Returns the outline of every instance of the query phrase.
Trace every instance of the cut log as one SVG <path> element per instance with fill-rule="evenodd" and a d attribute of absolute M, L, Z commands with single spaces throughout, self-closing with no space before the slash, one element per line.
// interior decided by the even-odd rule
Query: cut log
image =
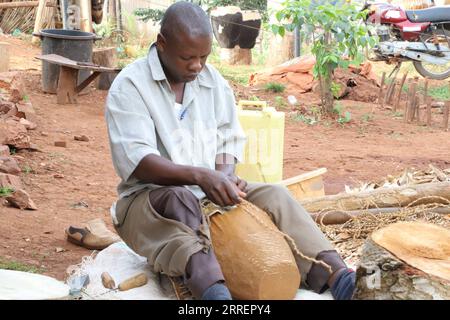
<path fill-rule="evenodd" d="M 356 288 L 354 298 L 364 300 L 437 300 L 450 300 L 450 230 L 433 224 L 418 222 L 399 222 L 373 232 L 363 247 L 360 264 L 357 270 Z"/>
<path fill-rule="evenodd" d="M 220 59 L 225 63 L 232 65 L 250 65 L 252 62 L 252 56 L 251 49 L 243 49 L 237 46 L 236 47 L 232 49 L 224 48 L 220 48 Z"/>
<path fill-rule="evenodd" d="M 108 48 L 97 48 L 93 50 L 93 54 L 92 59 L 93 59 L 93 63 L 101 66 L 115 68 L 117 67 L 118 61 L 117 52 L 115 47 L 110 47 Z M 118 73 L 102 73 L 99 77 L 95 82 L 95 88 L 102 90 L 109 90 L 110 87 L 117 74 Z"/>
<path fill-rule="evenodd" d="M 434 182 L 415 185 L 410 185 L 393 188 L 383 188 L 357 193 L 348 194 L 344 193 L 305 200 L 300 202 L 305 209 L 310 212 L 318 212 L 324 210 L 343 210 L 347 211 L 354 210 L 360 210 L 369 208 L 404 207 L 419 199 L 422 199 L 414 204 L 416 205 L 430 203 L 438 203 L 449 204 L 442 199 L 450 200 L 450 182 Z"/>
<path fill-rule="evenodd" d="M 404 208 L 398 207 L 394 207 L 390 208 L 376 208 L 364 210 L 342 211 L 336 210 L 318 213 L 312 213 L 311 216 L 315 222 L 326 225 L 342 224 L 353 218 L 366 214 L 376 215 L 377 214 L 385 214 L 397 212 L 401 211 Z M 432 212 L 441 214 L 450 215 L 450 207 L 436 207 L 438 208 L 433 208 L 423 209 L 422 213 L 428 212 Z"/>
<path fill-rule="evenodd" d="M 9 52 L 9 43 L 4 42 L 0 42 L 0 72 L 8 72 L 9 70 L 10 57 Z"/>

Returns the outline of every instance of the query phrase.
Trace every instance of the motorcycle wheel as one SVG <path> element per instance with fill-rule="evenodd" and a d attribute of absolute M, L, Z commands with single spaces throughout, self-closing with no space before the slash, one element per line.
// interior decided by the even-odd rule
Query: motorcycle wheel
<path fill-rule="evenodd" d="M 450 62 L 444 65 L 438 65 L 425 62 L 421 61 L 413 61 L 413 64 L 417 72 L 424 77 L 437 80 L 443 80 L 450 77 Z M 446 38 L 450 38 L 450 32 L 446 30 L 438 30 L 434 33 L 438 38 L 440 43 L 445 44 L 448 48 L 448 44 Z M 422 39 L 425 42 L 431 42 L 432 40 L 433 34 L 425 34 Z"/>

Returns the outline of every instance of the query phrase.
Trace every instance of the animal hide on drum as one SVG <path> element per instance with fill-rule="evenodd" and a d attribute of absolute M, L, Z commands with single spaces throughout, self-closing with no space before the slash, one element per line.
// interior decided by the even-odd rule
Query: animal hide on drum
<path fill-rule="evenodd" d="M 292 252 L 287 242 L 272 221 L 267 213 L 244 199 L 241 204 L 231 210 L 210 215 L 210 229 L 213 247 L 218 260 L 223 272 L 227 285 L 234 299 L 252 300 L 274 299 L 294 299 L 300 284 L 300 274 Z"/>

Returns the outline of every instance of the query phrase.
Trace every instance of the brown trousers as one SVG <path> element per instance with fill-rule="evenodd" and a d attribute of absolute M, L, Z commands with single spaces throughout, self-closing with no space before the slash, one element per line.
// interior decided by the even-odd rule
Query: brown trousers
<path fill-rule="evenodd" d="M 117 202 L 116 215 L 120 224 L 115 227 L 123 240 L 137 253 L 148 258 L 149 263 L 156 272 L 162 272 L 172 276 L 184 276 L 187 286 L 198 300 L 201 296 L 205 289 L 216 282 L 224 280 L 221 270 L 209 241 L 209 232 L 197 198 L 187 189 L 183 187 L 164 187 L 153 191 L 145 190 Z M 306 255 L 328 263 L 334 271 L 346 267 L 343 261 L 310 216 L 292 196 L 285 187 L 278 185 L 255 183 L 249 183 L 246 199 L 269 213 L 272 219 L 279 229 L 293 238 L 299 250 Z M 330 274 L 320 265 L 312 263 L 296 256 L 296 261 L 302 276 L 302 282 L 317 292 L 325 291 Z"/>

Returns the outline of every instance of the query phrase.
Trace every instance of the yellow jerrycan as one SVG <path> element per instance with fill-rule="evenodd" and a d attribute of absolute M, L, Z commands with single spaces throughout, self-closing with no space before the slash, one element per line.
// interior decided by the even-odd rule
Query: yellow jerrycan
<path fill-rule="evenodd" d="M 243 179 L 252 182 L 258 182 L 274 183 L 282 181 L 283 165 L 284 135 L 285 117 L 284 112 L 277 111 L 272 107 L 268 107 L 266 101 L 253 101 L 241 100 L 238 104 L 238 116 L 242 127 L 245 132 L 247 139 L 242 162 L 236 166 L 236 174 Z M 256 107 L 251 110 L 243 108 L 250 106 Z"/>

